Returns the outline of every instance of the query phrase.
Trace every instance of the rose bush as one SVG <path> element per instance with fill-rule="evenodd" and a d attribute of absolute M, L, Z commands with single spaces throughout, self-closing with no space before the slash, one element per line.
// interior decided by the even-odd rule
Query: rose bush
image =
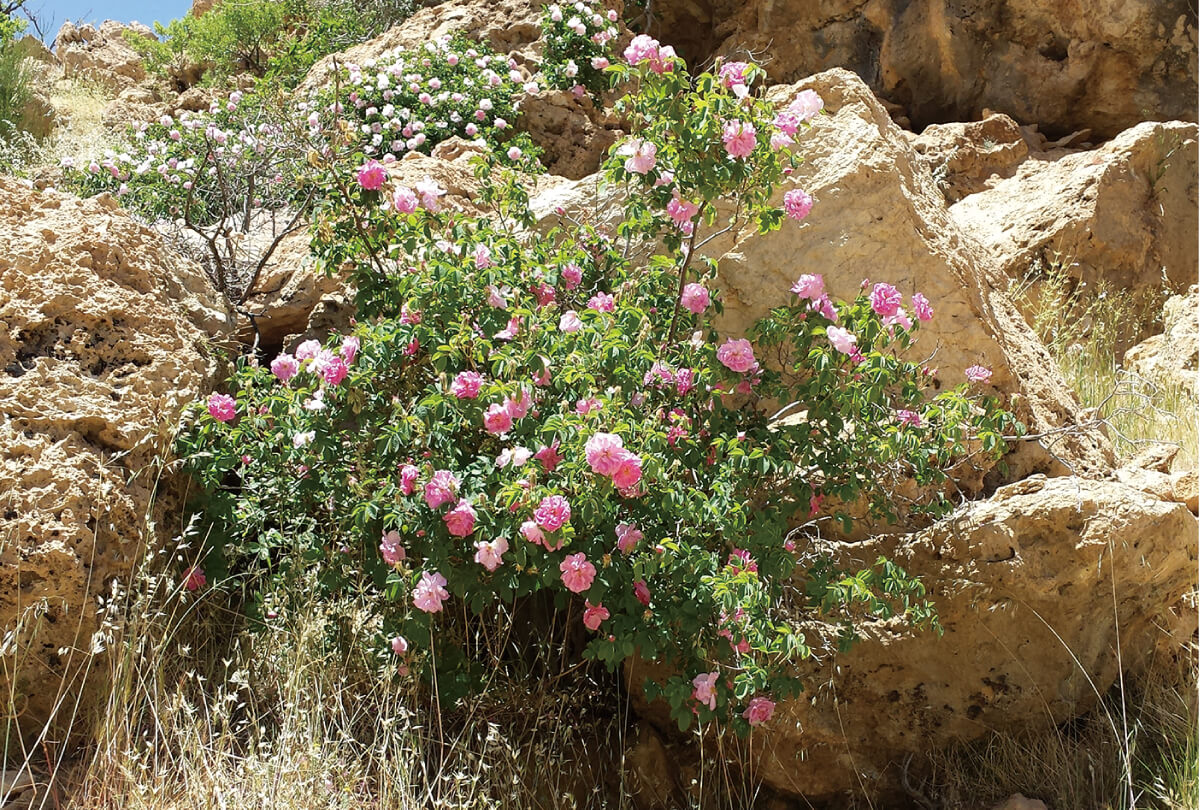
<path fill-rule="evenodd" d="M 719 335 L 710 321 L 722 306 L 712 261 L 697 259 L 704 238 L 727 228 L 798 228 L 815 204 L 800 188 L 787 192 L 784 210 L 769 203 L 795 163 L 791 136 L 821 109 L 813 93 L 777 110 L 754 93 L 762 69 L 742 63 L 692 77 L 680 59 L 648 37 L 637 37 L 611 72 L 633 131 L 605 163 L 608 182 L 625 190 L 622 214 L 612 229 L 561 215 L 535 233 L 521 176 L 485 157 L 477 167 L 488 216 L 470 217 L 443 207 L 437 195 L 396 187 L 391 179 L 328 165 L 346 196 L 329 195 L 318 212 L 313 246 L 329 267 L 352 266 L 359 314 L 353 334 L 309 342 L 263 366 L 242 360 L 224 398 L 199 407 L 180 448 L 204 495 L 199 503 L 209 580 L 281 578 L 300 567 L 318 567 L 325 596 L 364 587 L 378 594 L 377 646 L 394 652 L 394 670 L 436 677 L 443 700 L 471 678 L 480 650 L 463 635 L 463 616 L 496 616 L 507 603 L 549 592 L 591 636 L 584 654 L 615 668 L 633 655 L 662 662 L 675 674 L 646 688 L 667 700 L 681 726 L 720 717 L 741 731 L 769 721 L 776 701 L 797 691 L 792 662 L 810 653 L 802 620 L 816 610 L 854 622 L 896 614 L 932 624 L 922 585 L 885 559 L 861 571 L 837 571 L 820 551 L 821 528 L 859 503 L 878 515 L 943 510 L 946 470 L 976 453 L 999 455 L 1012 417 L 964 386 L 936 393 L 933 370 L 905 358 L 922 321 L 934 316 L 932 303 L 881 282 L 847 303 L 831 299 L 819 274 L 801 274 L 778 308 L 743 337 Z M 923 497 L 908 504 L 897 493 L 910 480 L 922 485 Z"/>

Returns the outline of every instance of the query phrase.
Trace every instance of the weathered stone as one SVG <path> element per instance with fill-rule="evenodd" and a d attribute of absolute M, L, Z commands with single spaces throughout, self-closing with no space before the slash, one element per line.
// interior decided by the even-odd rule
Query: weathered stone
<path fill-rule="evenodd" d="M 1165 302 L 1163 310 L 1164 331 L 1129 349 L 1124 356 L 1124 368 L 1154 383 L 1177 387 L 1200 397 L 1200 288 L 1193 286 L 1186 295 L 1172 297 Z"/>
<path fill-rule="evenodd" d="M 980 121 L 967 123 L 934 124 L 928 127 L 912 141 L 913 148 L 928 166 L 947 202 L 952 203 L 968 195 L 985 189 L 990 178 L 1011 176 L 1019 164 L 1029 156 L 1029 148 L 1018 125 L 1010 117 L 1000 114 L 993 114 Z"/>
<path fill-rule="evenodd" d="M 55 39 L 55 55 L 63 67 L 66 76 L 88 79 L 114 89 L 122 88 L 145 80 L 146 74 L 141 58 L 125 38 L 124 31 L 128 30 L 139 36 L 154 38 L 153 32 L 141 23 L 123 24 L 107 20 L 98 30 L 90 24 L 78 27 L 69 22 L 64 23 Z"/>
<path fill-rule="evenodd" d="M 1033 433 L 1056 433 L 1053 458 L 1034 443 L 1022 443 L 1008 458 L 1007 480 L 1016 480 L 1032 472 L 1105 471 L 1111 462 L 1107 441 L 1094 430 L 1080 428 L 1076 415 L 1078 405 L 1046 351 L 1002 290 L 1006 287 L 991 256 L 959 228 L 949 214 L 930 173 L 863 82 L 847 70 L 831 70 L 789 86 L 771 87 L 767 97 L 783 104 L 804 88 L 814 89 L 824 98 L 826 113 L 798 136 L 798 151 L 806 159 L 791 177 L 795 186 L 806 189 L 817 202 L 801 226 L 788 220 L 781 230 L 761 236 L 752 228 L 713 241 L 703 252 L 718 260 L 724 312 L 716 323 L 723 333 L 740 334 L 768 311 L 788 299 L 790 286 L 801 273 L 822 273 L 832 295 L 852 300 L 865 277 L 895 284 L 905 295 L 921 292 L 935 303 L 935 318 L 922 326 L 913 356 L 930 357 L 944 384 L 955 385 L 964 381 L 964 369 L 977 363 L 993 370 L 990 390 L 1010 397 L 1013 409 Z M 977 479 L 959 482 L 969 493 L 983 490 L 982 468 Z M 777 205 L 787 188 L 777 189 Z"/>
<path fill-rule="evenodd" d="M 1170 122 L 1139 124 L 1098 149 L 1078 152 L 1051 152 L 1023 161 L 1011 177 L 991 184 L 991 188 L 972 194 L 951 207 L 954 222 L 988 248 L 1007 275 L 1020 279 L 1034 267 L 1056 268 L 1091 285 L 1102 281 L 1121 289 L 1168 286 L 1179 291 L 1195 282 L 1197 265 L 1197 132 L 1195 124 Z"/>
<path fill-rule="evenodd" d="M 978 119 L 986 107 L 1059 135 L 1090 127 L 1101 138 L 1108 138 L 1148 118 L 1197 120 L 1197 25 L 1194 4 L 1186 0 L 1073 0 L 1051 4 L 1033 0 L 825 0 L 708 0 L 654 4 L 651 33 L 679 48 L 690 64 L 699 64 L 715 53 L 736 57 L 759 54 L 773 82 L 790 82 L 833 66 L 854 70 L 875 92 L 905 107 L 918 129 L 937 122 Z"/>
<path fill-rule="evenodd" d="M 4 690 L 15 697 L 20 729 L 37 731 L 52 718 L 60 695 L 70 708 L 106 668 L 91 661 L 92 653 L 110 644 L 122 617 L 97 611 L 116 583 L 127 584 L 142 552 L 174 524 L 164 517 L 181 504 L 171 478 L 159 476 L 182 409 L 209 386 L 214 369 L 203 348 L 209 323 L 224 317 L 197 267 L 179 259 L 158 236 L 131 220 L 107 194 L 85 201 L 51 191 L 39 193 L 16 180 L 0 177 L 0 228 L 6 247 L 0 254 L 0 477 L 5 483 L 0 492 L 0 619 L 3 623 Z"/>
<path fill-rule="evenodd" d="M 847 654 L 832 656 L 804 671 L 811 691 L 780 704 L 755 749 L 754 773 L 774 788 L 816 798 L 850 790 L 894 790 L 907 754 L 924 755 L 996 731 L 1017 732 L 1056 725 L 1087 711 L 1113 683 L 1122 667 L 1135 667 L 1150 654 L 1186 594 L 1196 590 L 1197 520 L 1183 505 L 1158 500 L 1116 483 L 1040 476 L 1002 488 L 987 500 L 968 504 L 932 528 L 910 535 L 835 546 L 831 549 L 846 565 L 886 555 L 925 581 L 946 634 L 913 631 L 892 620 L 867 626 L 863 639 Z M 831 625 L 816 634 L 832 642 L 837 628 Z"/>

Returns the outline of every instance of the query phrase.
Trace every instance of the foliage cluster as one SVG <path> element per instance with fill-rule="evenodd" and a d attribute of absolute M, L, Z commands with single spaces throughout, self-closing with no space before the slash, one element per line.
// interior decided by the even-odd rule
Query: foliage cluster
<path fill-rule="evenodd" d="M 537 595 L 578 613 L 590 634 L 584 655 L 613 667 L 635 655 L 661 662 L 675 674 L 646 688 L 666 699 L 679 726 L 726 717 L 738 731 L 769 720 L 776 699 L 798 691 L 793 664 L 810 653 L 803 621 L 817 612 L 841 616 L 847 624 L 901 613 L 920 625 L 934 622 L 921 584 L 886 559 L 862 570 L 841 570 L 822 552 L 821 527 L 845 516 L 841 505 L 864 502 L 879 515 L 895 514 L 902 482 L 916 480 L 927 494 L 908 508 L 941 512 L 945 469 L 973 453 L 999 456 L 1013 420 L 994 401 L 962 386 L 934 394 L 934 372 L 904 358 L 921 321 L 933 317 L 931 303 L 913 293 L 911 319 L 899 291 L 883 282 L 848 303 L 830 299 L 819 275 L 801 275 L 790 298 L 742 338 L 723 338 L 712 325 L 721 308 L 715 263 L 695 260 L 697 240 L 728 229 L 797 227 L 813 203 L 801 189 L 790 189 L 777 209 L 771 196 L 797 162 L 792 137 L 821 107 L 811 90 L 778 111 L 753 88 L 764 71 L 740 62 L 692 77 L 670 50 L 640 35 L 610 72 L 634 131 L 605 162 L 608 182 L 624 191 L 625 207 L 614 229 L 564 216 L 535 230 L 523 180 L 490 156 L 477 164 L 484 218 L 447 210 L 435 179 L 402 187 L 360 146 L 355 181 L 348 181 L 345 160 L 327 160 L 312 244 L 327 267 L 351 267 L 360 319 L 353 333 L 305 343 L 262 368 L 254 359 L 240 362 L 228 388 L 198 407 L 179 448 L 203 494 L 197 504 L 208 578 L 268 583 L 313 571 L 322 600 L 348 593 L 375 593 L 381 618 L 375 644 L 394 653 L 388 668 L 396 678 L 417 672 L 448 701 L 487 675 L 471 624 Z M 282 608 L 260 596 L 250 611 L 261 622 Z"/>
<path fill-rule="evenodd" d="M 189 67 L 199 66 L 207 84 L 219 84 L 238 74 L 247 73 L 257 78 L 270 77 L 286 88 L 297 85 L 317 59 L 370 38 L 407 18 L 414 10 L 410 0 L 225 0 L 198 18 L 190 13 L 167 24 L 155 23 L 158 42 L 130 35 L 129 40 L 151 71 L 169 77 L 180 77 Z"/>

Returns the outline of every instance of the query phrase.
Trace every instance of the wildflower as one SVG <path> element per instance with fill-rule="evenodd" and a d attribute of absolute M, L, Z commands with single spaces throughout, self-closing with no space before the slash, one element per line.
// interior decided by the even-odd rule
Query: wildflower
<path fill-rule="evenodd" d="M 233 397 L 226 394 L 212 393 L 208 401 L 207 408 L 210 415 L 216 420 L 222 423 L 232 421 L 236 416 L 235 401 Z"/>
<path fill-rule="evenodd" d="M 411 495 L 415 490 L 416 481 L 419 475 L 419 469 L 411 464 L 406 464 L 401 467 L 399 476 L 401 492 L 405 495 Z"/>
<path fill-rule="evenodd" d="M 392 203 L 393 207 L 398 213 L 405 214 L 411 214 L 415 212 L 418 207 L 419 202 L 417 196 L 412 189 L 407 186 L 399 186 L 394 191 L 392 197 Z"/>
<path fill-rule="evenodd" d="M 699 206 L 689 201 L 682 200 L 676 191 L 674 198 L 666 205 L 666 211 L 676 225 L 682 227 L 693 219 L 699 211 Z"/>
<path fill-rule="evenodd" d="M 401 537 L 398 531 L 394 530 L 390 530 L 382 534 L 379 549 L 384 560 L 389 566 L 394 566 L 406 558 L 406 553 L 404 549 L 401 545 Z"/>
<path fill-rule="evenodd" d="M 374 159 L 370 159 L 360 166 L 357 172 L 357 181 L 362 188 L 369 191 L 374 191 L 379 190 L 387 179 L 387 173 L 383 165 Z"/>
<path fill-rule="evenodd" d="M 562 460 L 563 456 L 558 453 L 559 446 L 559 442 L 555 441 L 552 445 L 542 447 L 532 456 L 541 463 L 544 469 L 548 472 L 552 472 Z"/>
<path fill-rule="evenodd" d="M 802 299 L 808 299 L 817 300 L 824 292 L 824 284 L 822 275 L 806 274 L 802 274 L 790 289 Z"/>
<path fill-rule="evenodd" d="M 596 574 L 596 570 L 593 564 L 587 560 L 586 555 L 582 552 L 567 556 L 560 564 L 561 579 L 566 588 L 575 593 L 581 593 L 589 589 Z"/>
<path fill-rule="evenodd" d="M 573 310 L 569 310 L 560 317 L 559 328 L 562 332 L 569 333 L 578 332 L 583 326 L 582 322 L 577 312 Z"/>
<path fill-rule="evenodd" d="M 493 435 L 498 435 L 506 433 L 513 427 L 513 420 L 506 409 L 501 404 L 491 404 L 485 412 L 483 418 L 484 427 L 487 432 Z"/>
<path fill-rule="evenodd" d="M 348 365 L 353 363 L 361 346 L 360 339 L 355 336 L 346 336 L 343 340 L 340 352 L 343 358 Z"/>
<path fill-rule="evenodd" d="M 409 645 L 406 639 L 401 636 L 396 636 L 391 641 L 391 648 L 396 656 L 403 656 L 408 652 Z"/>
<path fill-rule="evenodd" d="M 192 566 L 184 572 L 184 577 L 183 584 L 186 590 L 193 592 L 206 585 L 206 576 L 204 570 L 198 566 Z"/>
<path fill-rule="evenodd" d="M 478 395 L 484 379 L 479 373 L 471 371 L 463 371 L 456 375 L 451 385 L 451 392 L 457 399 L 475 399 Z"/>
<path fill-rule="evenodd" d="M 318 355 L 322 347 L 318 341 L 311 339 L 301 343 L 296 349 L 295 356 L 298 361 L 302 361 L 314 358 Z"/>
<path fill-rule="evenodd" d="M 873 309 L 879 316 L 890 316 L 896 314 L 902 304 L 902 297 L 899 291 L 892 285 L 880 282 L 875 284 L 870 296 L 870 301 Z"/>
<path fill-rule="evenodd" d="M 734 158 L 742 158 L 751 154 L 756 146 L 756 130 L 751 123 L 735 119 L 724 123 L 722 139 L 728 154 Z"/>
<path fill-rule="evenodd" d="M 645 536 L 634 524 L 623 523 L 617 525 L 616 529 L 618 550 L 623 554 L 628 555 Z"/>
<path fill-rule="evenodd" d="M 348 373 L 348 367 L 346 361 L 342 358 L 338 357 L 334 357 L 322 366 L 321 374 L 326 383 L 332 386 L 336 386 L 345 379 Z"/>
<path fill-rule="evenodd" d="M 745 339 L 730 339 L 717 350 L 717 359 L 725 366 L 734 372 L 745 373 L 758 366 L 753 354 L 753 349 L 749 341 Z"/>
<path fill-rule="evenodd" d="M 585 610 L 583 616 L 583 622 L 588 629 L 592 631 L 597 631 L 602 623 L 610 618 L 610 614 L 606 607 L 602 604 L 593 605 L 589 602 L 585 600 Z"/>
<path fill-rule="evenodd" d="M 619 435 L 602 432 L 598 432 L 589 438 L 585 446 L 585 453 L 586 459 L 593 472 L 601 475 L 610 476 L 614 475 L 621 465 L 627 452 L 623 446 L 623 440 Z"/>
<path fill-rule="evenodd" d="M 423 611 L 429 613 L 440 612 L 443 607 L 442 602 L 449 598 L 449 592 L 445 589 L 446 579 L 439 573 L 423 572 L 413 594 L 413 605 Z"/>
<path fill-rule="evenodd" d="M 968 380 L 972 382 L 984 383 L 985 384 L 990 381 L 992 374 L 992 370 L 980 365 L 973 365 L 965 370 L 965 375 Z"/>
<path fill-rule="evenodd" d="M 286 383 L 299 372 L 299 362 L 291 354 L 285 353 L 281 353 L 271 362 L 270 367 L 271 371 L 281 383 Z"/>
<path fill-rule="evenodd" d="M 569 503 L 565 497 L 553 494 L 542 499 L 534 513 L 534 520 L 540 528 L 551 532 L 556 531 L 570 521 L 571 512 Z"/>
<path fill-rule="evenodd" d="M 642 477 L 642 459 L 635 454 L 626 452 L 622 457 L 619 467 L 612 475 L 613 484 L 619 489 L 628 490 L 636 485 Z"/>
<path fill-rule="evenodd" d="M 783 206 L 786 214 L 795 221 L 802 221 L 809 213 L 813 206 L 813 200 L 811 196 L 801 189 L 793 189 L 784 194 L 784 202 Z"/>
<path fill-rule="evenodd" d="M 710 710 L 716 710 L 716 697 L 715 688 L 719 674 L 718 670 L 709 673 L 698 675 L 693 680 L 694 689 L 692 694 L 693 698 L 703 705 L 707 705 Z"/>
<path fill-rule="evenodd" d="M 775 706 L 774 702 L 764 697 L 758 696 L 751 700 L 742 715 L 752 726 L 760 725 L 768 721 L 773 714 Z"/>
<path fill-rule="evenodd" d="M 614 311 L 615 307 L 615 301 L 613 295 L 603 292 L 598 292 L 588 300 L 588 307 L 599 312 L 610 313 Z"/>
<path fill-rule="evenodd" d="M 502 555 L 510 549 L 507 539 L 501 536 L 491 541 L 476 541 L 474 545 L 476 549 L 474 560 L 490 572 L 494 572 L 499 566 L 503 564 Z"/>
<path fill-rule="evenodd" d="M 642 175 L 646 174 L 654 167 L 656 160 L 657 147 L 653 142 L 641 139 L 635 138 L 623 144 L 616 153 L 627 158 L 624 164 L 625 169 L 630 172 Z"/>
<path fill-rule="evenodd" d="M 446 194 L 446 189 L 442 188 L 438 182 L 427 176 L 415 185 L 415 191 L 420 197 L 422 206 L 431 212 L 437 212 L 440 208 L 439 196 L 440 197 Z"/>
<path fill-rule="evenodd" d="M 930 321 L 933 317 L 933 308 L 928 300 L 922 293 L 917 293 L 912 296 L 912 304 L 918 320 L 923 321 Z"/>
<path fill-rule="evenodd" d="M 710 296 L 708 291 L 703 285 L 696 283 L 689 283 L 684 287 L 681 297 L 681 303 L 684 308 L 695 314 L 701 314 L 710 305 Z"/>
<path fill-rule="evenodd" d="M 424 487 L 424 498 L 430 509 L 435 509 L 454 498 L 459 482 L 458 478 L 446 470 L 437 470 Z"/>
<path fill-rule="evenodd" d="M 573 263 L 567 265 L 561 270 L 560 275 L 564 284 L 568 290 L 572 290 L 579 286 L 582 280 L 582 269 L 577 265 Z"/>
<path fill-rule="evenodd" d="M 834 326 L 829 326 L 826 331 L 826 335 L 833 347 L 841 353 L 849 355 L 856 351 L 856 344 L 857 340 L 856 336 L 847 330 Z"/>

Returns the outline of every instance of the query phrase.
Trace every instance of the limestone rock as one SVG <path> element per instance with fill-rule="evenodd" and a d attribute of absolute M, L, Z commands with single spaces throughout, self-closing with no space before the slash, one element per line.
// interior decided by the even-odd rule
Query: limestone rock
<path fill-rule="evenodd" d="M 928 127 L 912 141 L 913 148 L 926 163 L 949 204 L 987 188 L 987 181 L 994 176 L 1009 177 L 1015 172 L 1017 166 L 1029 156 L 1030 151 L 1019 126 L 1010 117 L 1000 114 L 992 114 L 979 122 L 936 124 Z"/>
<path fill-rule="evenodd" d="M 595 106 L 590 97 L 576 99 L 567 91 L 544 91 L 535 96 L 527 96 L 521 101 L 519 126 L 528 132 L 533 141 L 544 150 L 541 160 L 551 174 L 578 179 L 597 171 L 608 150 L 623 134 L 616 122 Z"/>
<path fill-rule="evenodd" d="M 192 0 L 192 4 L 190 13 L 192 17 L 198 18 L 202 16 L 210 10 L 217 4 L 217 0 Z"/>
<path fill-rule="evenodd" d="M 691 64 L 699 64 L 715 53 L 738 57 L 750 54 L 770 54 L 764 65 L 773 82 L 789 82 L 832 67 L 845 67 L 859 74 L 875 92 L 905 107 L 918 129 L 935 122 L 978 119 L 986 107 L 1063 134 L 1090 127 L 1100 138 L 1109 138 L 1147 118 L 1197 120 L 1197 24 L 1194 4 L 1186 0 L 1078 0 L 1049 4 L 1035 0 L 825 0 L 713 0 L 701 3 L 668 2 L 654 4 L 651 33 L 678 48 Z"/>
<path fill-rule="evenodd" d="M 179 506 L 175 485 L 156 468 L 168 452 L 182 408 L 208 388 L 214 368 L 202 346 L 206 337 L 200 324 L 218 315 L 198 268 L 178 259 L 155 234 L 132 221 L 107 194 L 85 201 L 51 191 L 37 192 L 18 181 L 0 177 L 0 233 L 5 233 L 5 250 L 0 253 L 0 475 L 5 483 L 0 493 L 0 619 L 3 623 L 4 690 L 13 690 L 23 730 L 38 730 L 51 716 L 61 693 L 67 707 L 96 680 L 84 682 L 93 651 L 111 644 L 118 616 L 98 616 L 98 608 L 116 582 L 127 585 L 140 553 L 158 540 L 153 525 L 169 531 L 168 510 Z"/>
<path fill-rule="evenodd" d="M 1077 404 L 1044 348 L 1002 291 L 1004 285 L 989 254 L 959 228 L 949 214 L 931 175 L 864 82 L 847 70 L 830 70 L 793 85 L 772 87 L 767 97 L 784 104 L 801 89 L 812 88 L 824 99 L 826 113 L 798 137 L 798 151 L 806 159 L 792 176 L 795 184 L 812 194 L 817 204 L 800 226 L 788 220 L 781 230 L 761 236 L 750 227 L 734 238 L 721 237 L 704 250 L 720 262 L 718 286 L 723 290 L 724 313 L 716 323 L 723 333 L 738 334 L 790 296 L 789 288 L 801 273 L 823 273 L 831 294 L 852 300 L 865 276 L 895 284 L 906 296 L 921 291 L 935 304 L 935 318 L 922 326 L 913 356 L 931 356 L 945 385 L 962 383 L 965 369 L 978 363 L 993 370 L 991 390 L 1014 399 L 1011 406 L 1033 433 L 1065 430 L 1053 453 L 1077 471 L 1109 469 L 1108 443 L 1094 431 L 1075 431 Z M 1008 458 L 1008 481 L 1035 471 L 1066 471 L 1033 443 L 1022 443 Z M 961 484 L 974 493 L 983 488 L 981 479 Z M 786 187 L 777 190 L 779 205 Z"/>
<path fill-rule="evenodd" d="M 106 105 L 101 118 L 103 126 L 123 134 L 129 125 L 156 120 L 165 112 L 165 107 L 156 91 L 144 85 L 134 85 L 121 91 L 118 97 Z"/>
<path fill-rule="evenodd" d="M 870 627 L 849 653 L 832 656 L 804 673 L 811 690 L 780 704 L 755 747 L 754 773 L 776 789 L 810 797 L 827 796 L 847 790 L 895 789 L 906 754 L 921 755 L 995 731 L 1015 732 L 1059 724 L 1088 710 L 1115 681 L 1120 667 L 1134 667 L 1152 651 L 1184 595 L 1196 589 L 1197 520 L 1183 505 L 1160 501 L 1116 483 L 1040 476 L 1002 488 L 987 500 L 968 504 L 943 521 L 919 533 L 834 547 L 840 559 L 869 563 L 882 553 L 924 579 L 946 633 L 941 637 L 886 621 Z"/>
<path fill-rule="evenodd" d="M 1174 296 L 1165 301 L 1163 312 L 1164 333 L 1153 336 L 1131 348 L 1124 354 L 1124 368 L 1154 383 L 1178 387 L 1200 397 L 1200 288 L 1193 286 L 1186 295 Z"/>
<path fill-rule="evenodd" d="M 47 64 L 53 64 L 55 60 L 52 53 L 41 40 L 27 33 L 17 40 L 14 47 L 21 54 L 22 58 L 31 59 Z"/>
<path fill-rule="evenodd" d="M 146 72 L 141 58 L 125 38 L 124 32 L 128 30 L 139 36 L 155 37 L 153 31 L 139 23 L 123 24 L 107 20 L 98 29 L 90 25 L 76 26 L 69 22 L 63 24 L 55 39 L 55 53 L 67 76 L 89 79 L 113 89 L 119 89 L 145 80 Z"/>
<path fill-rule="evenodd" d="M 1074 152 L 1051 151 L 1024 161 L 1012 176 L 951 206 L 954 221 L 988 248 L 1009 276 L 1020 279 L 1034 266 L 1060 267 L 1071 276 L 1092 284 L 1102 280 L 1119 288 L 1160 287 L 1164 284 L 1179 291 L 1195 281 L 1197 264 L 1197 131 L 1195 123 L 1140 123 L 1098 149 Z"/>

